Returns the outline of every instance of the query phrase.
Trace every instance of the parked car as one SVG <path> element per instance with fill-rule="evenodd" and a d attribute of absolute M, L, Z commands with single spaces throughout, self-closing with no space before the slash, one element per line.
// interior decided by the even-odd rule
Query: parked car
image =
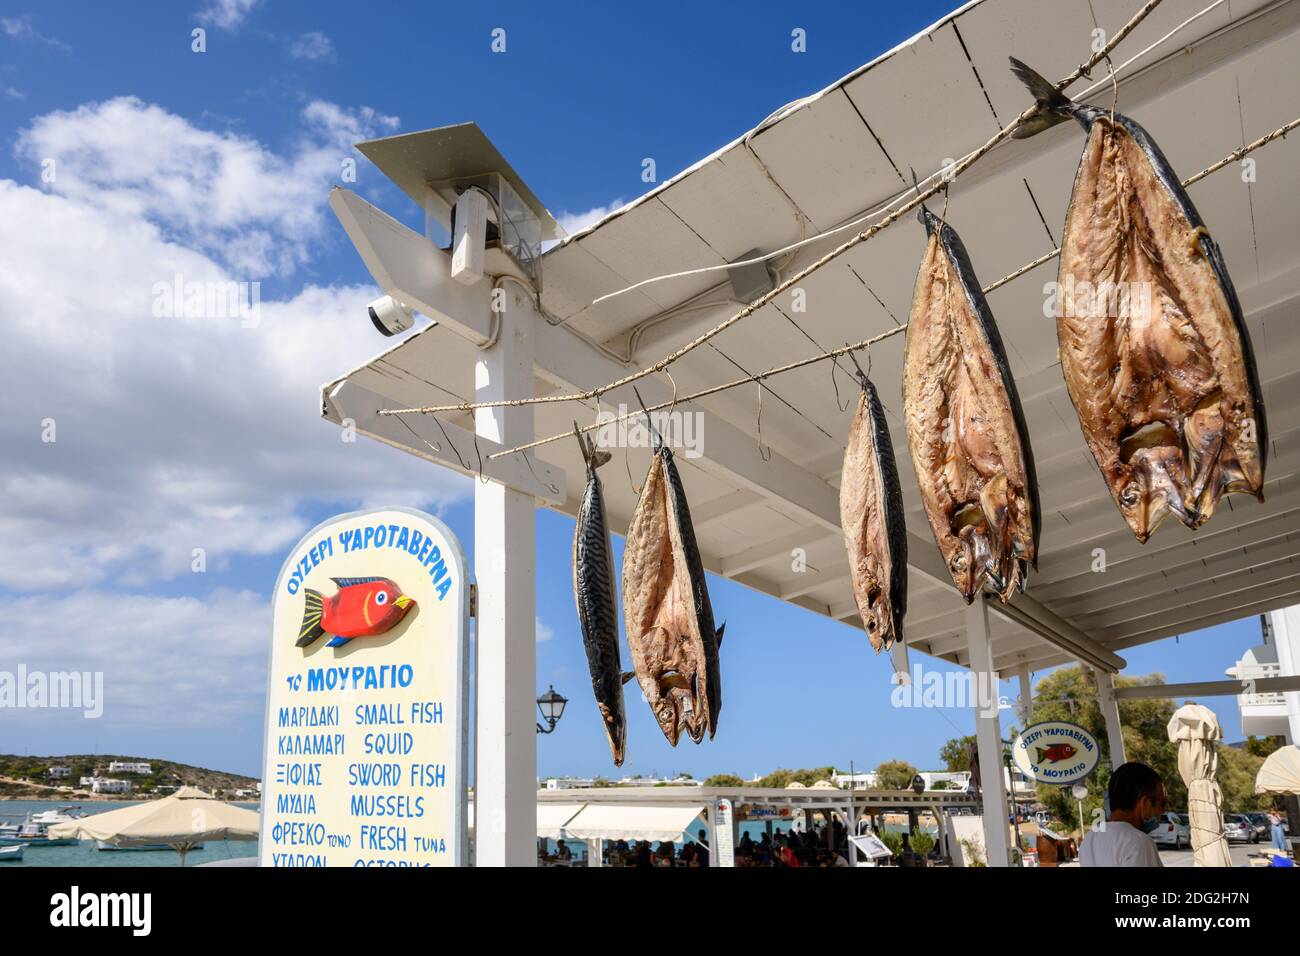
<path fill-rule="evenodd" d="M 1240 814 L 1247 819 L 1252 827 L 1256 838 L 1251 842 L 1257 842 L 1271 839 L 1270 824 L 1267 815 L 1263 813 L 1253 812 Z"/>
<path fill-rule="evenodd" d="M 1187 815 L 1170 811 L 1163 814 L 1157 827 L 1150 835 L 1156 844 L 1173 846 L 1176 850 L 1190 845 L 1190 823 Z"/>
<path fill-rule="evenodd" d="M 1226 814 L 1224 818 L 1224 835 L 1229 842 L 1245 842 L 1256 843 L 1261 839 L 1253 823 L 1245 814 Z"/>
<path fill-rule="evenodd" d="M 1257 827 L 1261 839 L 1267 840 L 1271 840 L 1271 824 L 1267 813 L 1259 812 L 1250 812 L 1245 814 Z M 1284 834 L 1289 834 L 1289 822 L 1285 816 L 1282 817 L 1282 826 Z"/>

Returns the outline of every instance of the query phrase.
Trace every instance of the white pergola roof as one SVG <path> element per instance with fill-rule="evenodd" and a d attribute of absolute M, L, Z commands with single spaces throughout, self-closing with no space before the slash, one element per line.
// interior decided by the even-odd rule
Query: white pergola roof
<path fill-rule="evenodd" d="M 1006 63 L 1015 54 L 1050 78 L 1064 76 L 1088 56 L 1087 41 L 1096 25 L 1112 34 L 1137 10 L 1138 0 L 981 0 L 967 6 L 837 83 L 809 97 L 545 255 L 542 306 L 560 326 L 538 319 L 535 332 L 535 395 L 595 387 L 651 362 L 738 310 L 724 271 L 660 282 L 594 306 L 592 299 L 651 276 L 737 260 L 750 249 L 771 250 L 858 217 L 910 184 L 909 166 L 924 176 L 981 144 L 1030 104 Z M 1057 277 L 1053 260 L 989 295 L 1018 384 L 1037 464 L 1043 512 L 1040 570 L 1008 611 L 992 604 L 993 665 L 1001 671 L 1084 659 L 1115 670 L 1120 649 L 1295 603 L 1300 592 L 1300 315 L 1300 178 L 1294 137 L 1257 152 L 1253 183 L 1230 167 L 1191 187 L 1190 193 L 1224 252 L 1251 328 L 1268 412 L 1271 443 L 1264 505 L 1243 497 L 1228 498 L 1208 525 L 1194 534 L 1171 518 L 1144 547 L 1129 533 L 1085 447 L 1057 362 L 1054 321 L 1043 316 L 1044 284 Z M 839 404 L 827 362 L 767 382 L 758 445 L 758 386 L 748 385 L 692 404 L 703 416 L 703 458 L 678 456 L 706 568 L 767 594 L 858 627 L 841 535 L 836 487 L 856 383 L 838 373 Z M 1148 129 L 1181 175 L 1189 175 L 1300 115 L 1300 3 L 1231 0 L 1147 56 L 1119 82 L 1119 106 Z M 921 227 L 908 219 L 850 251 L 803 282 L 808 312 L 793 316 L 786 294 L 671 367 L 680 394 L 885 331 L 906 317 L 925 238 Z M 948 212 L 986 286 L 1057 245 L 1083 137 L 1073 122 L 999 148 L 955 181 Z M 446 436 L 427 417 L 379 418 L 374 409 L 473 401 L 476 345 L 443 322 L 420 332 L 323 389 L 326 418 L 356 420 L 358 431 L 446 464 L 446 438 L 474 465 L 471 416 L 446 416 Z M 909 647 L 967 665 L 962 601 L 953 589 L 921 508 L 901 422 L 901 335 L 872 348 L 872 373 L 893 430 L 910 534 Z M 426 263 L 418 254 L 403 273 L 388 246 L 406 247 L 415 235 L 342 190 L 331 201 L 381 286 L 418 304 Z M 580 502 L 584 473 L 575 440 L 543 446 L 532 463 L 502 459 L 490 471 L 570 515 Z M 650 453 L 616 450 L 602 472 L 613 529 L 622 532 L 636 503 L 625 469 L 640 483 Z M 1119 64 L 1206 5 L 1202 0 L 1166 0 L 1114 53 Z M 595 408 L 565 403 L 536 406 L 536 435 L 547 436 L 594 420 Z M 774 261 L 786 276 L 828 251 L 843 235 Z M 638 383 L 647 403 L 670 399 L 674 388 L 662 374 Z M 629 387 L 606 395 L 603 408 L 638 407 Z M 792 570 L 795 548 L 806 552 L 808 570 Z M 1097 548 L 1105 549 L 1106 573 L 1092 572 Z M 1109 87 L 1091 98 L 1110 101 Z"/>

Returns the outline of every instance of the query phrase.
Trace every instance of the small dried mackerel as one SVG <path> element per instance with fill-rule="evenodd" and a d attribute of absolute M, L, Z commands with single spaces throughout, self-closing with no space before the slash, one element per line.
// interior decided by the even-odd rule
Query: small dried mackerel
<path fill-rule="evenodd" d="M 612 552 L 601 483 L 596 469 L 611 458 L 608 452 L 595 450 L 593 439 L 576 433 L 586 463 L 587 483 L 576 522 L 573 546 L 573 582 L 575 599 L 596 702 L 604 724 L 615 765 L 620 767 L 625 757 L 626 725 L 623 684 L 630 676 L 621 674 L 617 604 Z"/>
<path fill-rule="evenodd" d="M 861 394 L 849 431 L 839 487 L 841 523 L 848 555 L 854 595 L 869 640 L 876 652 L 903 638 L 903 619 L 906 612 L 907 586 L 907 536 L 900 485 L 884 412 L 873 384 L 864 374 L 860 374 Z"/>

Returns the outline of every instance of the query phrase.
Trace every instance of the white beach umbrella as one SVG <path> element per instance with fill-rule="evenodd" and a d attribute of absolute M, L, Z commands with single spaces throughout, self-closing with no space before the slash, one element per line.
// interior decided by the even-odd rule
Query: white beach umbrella
<path fill-rule="evenodd" d="M 183 867 L 186 853 L 197 845 L 209 840 L 256 840 L 259 833 L 259 813 L 214 799 L 208 794 L 193 787 L 182 787 L 172 796 L 51 826 L 48 831 L 52 838 L 65 839 L 101 840 L 120 847 L 166 844 L 178 850 Z"/>
<path fill-rule="evenodd" d="M 1232 865 L 1227 843 L 1223 833 L 1222 792 L 1215 778 L 1217 770 L 1217 754 L 1214 743 L 1223 736 L 1216 716 L 1209 708 L 1196 704 L 1188 704 L 1176 710 L 1168 725 L 1169 740 L 1178 744 L 1178 762 L 1180 774 L 1187 785 L 1192 845 L 1197 866 L 1224 867 Z"/>
<path fill-rule="evenodd" d="M 1257 775 L 1255 793 L 1267 793 L 1300 794 L 1300 746 L 1284 746 L 1275 751 L 1264 762 Z"/>

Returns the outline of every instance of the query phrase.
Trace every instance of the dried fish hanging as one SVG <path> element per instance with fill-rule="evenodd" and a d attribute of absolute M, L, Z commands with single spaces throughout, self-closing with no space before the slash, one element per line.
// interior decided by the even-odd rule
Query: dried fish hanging
<path fill-rule="evenodd" d="M 671 451 L 653 425 L 655 451 L 627 532 L 622 573 L 624 620 L 636 678 L 666 739 L 675 747 L 683 730 L 698 744 L 706 733 L 715 735 L 722 701 L 719 653 L 723 627 L 716 628 L 702 563 L 684 491 Z"/>
<path fill-rule="evenodd" d="M 870 643 L 877 652 L 903 640 L 903 621 L 906 611 L 907 589 L 907 535 L 900 484 L 884 411 L 874 386 L 859 366 L 858 371 L 861 393 L 848 435 L 839 488 L 841 523 L 848 556 L 854 596 Z"/>
<path fill-rule="evenodd" d="M 1027 86 L 1041 108 L 1037 119 L 1015 131 L 1019 139 L 1074 117 L 1088 134 L 1074 184 L 1061 245 L 1057 329 L 1062 370 L 1087 443 L 1124 518 L 1139 541 L 1145 542 L 1171 512 L 1192 529 L 1208 522 L 1223 494 L 1241 492 L 1261 499 L 1268 441 L 1263 399 L 1248 329 L 1220 250 L 1160 149 L 1141 126 L 1115 111 L 1072 102 L 1031 69 L 1013 58 L 1012 70 Z"/>
<path fill-rule="evenodd" d="M 922 206 L 919 216 L 930 238 L 917 277 L 905 344 L 903 397 L 909 447 L 924 507 L 936 541 L 959 592 L 969 604 L 986 584 L 1007 603 L 1017 588 L 1023 590 L 1029 564 L 1036 566 L 1041 518 L 1033 457 L 1019 397 L 1000 336 L 964 246 L 954 230 Z"/>
<path fill-rule="evenodd" d="M 612 551 L 602 487 L 596 470 L 610 459 L 610 452 L 596 449 L 594 441 L 580 433 L 575 422 L 575 431 L 586 465 L 587 483 L 576 521 L 573 546 L 573 583 L 575 600 L 596 701 L 606 732 L 615 766 L 622 766 L 626 750 L 626 720 L 623 685 L 632 675 L 621 673 L 618 616 Z"/>

